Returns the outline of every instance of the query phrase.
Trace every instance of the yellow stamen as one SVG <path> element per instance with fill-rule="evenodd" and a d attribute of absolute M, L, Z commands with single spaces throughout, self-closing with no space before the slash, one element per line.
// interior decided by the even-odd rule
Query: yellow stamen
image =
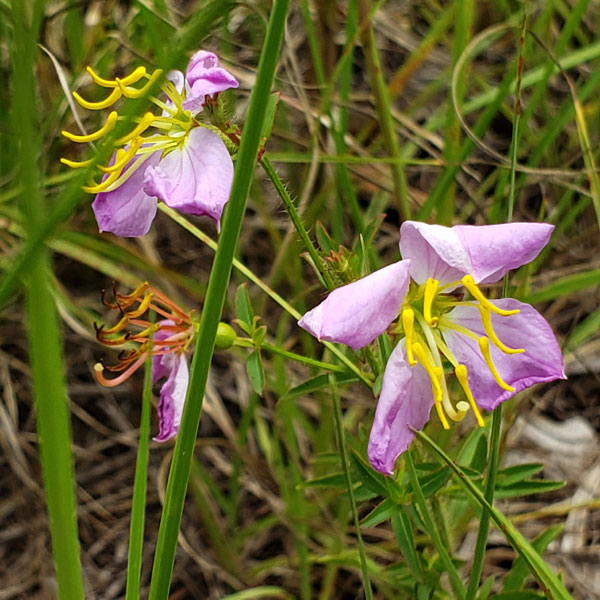
<path fill-rule="evenodd" d="M 120 86 L 117 80 L 108 80 L 103 78 L 96 74 L 92 68 L 88 66 L 86 69 L 95 83 L 103 87 L 112 88 L 116 88 Z M 123 85 L 130 85 L 135 83 L 141 79 L 146 73 L 146 67 L 140 66 L 135 69 L 131 74 L 121 79 L 120 80 Z"/>
<path fill-rule="evenodd" d="M 94 141 L 101 138 L 113 129 L 117 121 L 118 116 L 116 111 L 112 111 L 109 115 L 104 125 L 100 129 L 93 133 L 85 135 L 79 135 L 71 133 L 65 130 L 61 131 L 62 135 L 71 141 L 81 143 Z"/>
<path fill-rule="evenodd" d="M 139 98 L 145 95 L 155 82 L 162 74 L 162 69 L 156 69 L 149 78 L 148 82 L 141 88 L 138 89 L 126 87 L 129 84 L 123 79 L 116 78 L 116 81 L 122 94 L 127 98 Z"/>
<path fill-rule="evenodd" d="M 101 101 L 96 102 L 92 102 L 88 101 L 83 98 L 75 91 L 72 92 L 73 96 L 78 103 L 84 108 L 91 110 L 101 110 L 107 108 L 111 106 L 115 103 L 121 98 L 122 94 L 121 90 L 117 87 L 118 88 L 113 89 L 107 98 Z"/>
<path fill-rule="evenodd" d="M 115 171 L 119 171 L 132 159 L 139 149 L 144 140 L 140 137 L 136 137 L 131 143 L 126 152 L 124 149 L 119 149 L 115 158 L 115 162 L 112 166 L 106 167 L 99 166 L 100 170 L 106 173 L 110 173 Z"/>
<path fill-rule="evenodd" d="M 117 294 L 118 303 L 117 307 L 124 309 L 130 307 L 149 287 L 148 281 L 143 281 L 134 291 L 129 294 Z"/>
<path fill-rule="evenodd" d="M 135 338 L 146 337 L 154 333 L 160 329 L 160 325 L 158 324 L 153 324 L 148 327 L 134 336 Z"/>
<path fill-rule="evenodd" d="M 136 318 L 144 313 L 148 308 L 153 297 L 152 293 L 148 293 L 143 299 L 138 307 L 134 310 L 127 313 L 130 318 Z"/>
<path fill-rule="evenodd" d="M 510 316 L 520 313 L 519 309 L 509 310 L 505 310 L 498 307 L 490 302 L 479 289 L 472 276 L 466 274 L 461 281 L 462 283 L 476 300 L 487 309 L 501 316 Z"/>
<path fill-rule="evenodd" d="M 154 120 L 155 116 L 150 112 L 146 112 L 143 116 L 138 125 L 128 134 L 117 140 L 115 143 L 116 146 L 124 145 L 125 144 L 145 131 L 151 125 Z"/>
<path fill-rule="evenodd" d="M 443 394 L 440 382 L 442 372 L 440 367 L 433 366 L 421 344 L 419 342 L 412 344 L 412 350 L 414 355 L 424 368 L 430 378 L 432 386 L 432 391 L 437 412 L 444 429 L 449 429 L 449 424 L 442 406 Z"/>
<path fill-rule="evenodd" d="M 438 290 L 439 283 L 436 279 L 428 278 L 425 285 L 424 298 L 424 316 L 425 320 L 429 325 L 433 326 L 437 324 L 438 318 L 432 316 L 431 311 L 433 300 L 434 300 Z"/>
<path fill-rule="evenodd" d="M 501 377 L 492 361 L 490 352 L 489 341 L 487 337 L 480 337 L 478 341 L 478 345 L 488 367 L 493 375 L 495 380 L 500 387 L 505 390 L 510 392 L 514 392 L 515 388 L 507 384 Z"/>
<path fill-rule="evenodd" d="M 511 354 L 524 353 L 525 351 L 523 348 L 515 349 L 508 347 L 500 341 L 493 329 L 491 319 L 491 314 L 489 310 L 483 306 L 479 305 L 478 307 L 480 312 L 483 326 L 488 337 L 493 344 L 504 353 Z"/>
<path fill-rule="evenodd" d="M 467 379 L 467 370 L 465 365 L 459 364 L 455 369 L 455 374 L 463 390 L 472 409 L 479 426 L 484 428 L 485 423 L 476 404 Z M 457 408 L 461 404 L 457 403 Z"/>
<path fill-rule="evenodd" d="M 82 186 L 82 190 L 87 193 L 94 194 L 102 192 L 107 190 L 107 188 L 119 178 L 121 173 L 117 171 L 110 174 L 105 180 L 100 183 L 87 186 Z"/>
<path fill-rule="evenodd" d="M 128 324 L 129 320 L 128 316 L 123 316 L 117 324 L 110 328 L 106 329 L 101 329 L 101 335 L 109 335 L 117 333 L 123 329 Z"/>
<path fill-rule="evenodd" d="M 406 347 L 407 357 L 409 365 L 414 367 L 417 363 L 413 356 L 412 345 L 414 326 L 414 311 L 410 307 L 402 310 L 401 317 L 402 325 L 404 330 L 406 342 Z"/>
<path fill-rule="evenodd" d="M 72 168 L 81 168 L 89 166 L 93 161 L 91 159 L 89 160 L 77 162 L 78 161 L 72 161 L 68 159 L 64 158 L 60 158 L 60 162 L 65 165 Z"/>

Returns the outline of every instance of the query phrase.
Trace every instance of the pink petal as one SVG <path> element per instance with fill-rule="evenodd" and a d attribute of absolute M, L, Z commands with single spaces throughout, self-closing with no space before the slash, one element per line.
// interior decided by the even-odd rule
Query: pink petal
<path fill-rule="evenodd" d="M 159 154 L 155 153 L 150 156 L 125 182 L 113 191 L 98 193 L 92 205 L 100 232 L 107 231 L 121 237 L 138 237 L 147 233 L 156 214 L 157 208 L 156 198 L 145 193 L 143 188 L 144 172 L 150 166 L 158 163 Z M 114 156 L 109 164 L 114 164 Z M 124 171 L 131 165 L 133 160 Z"/>
<path fill-rule="evenodd" d="M 410 221 L 405 221 L 400 228 L 400 250 L 403 258 L 411 260 L 411 276 L 417 283 L 422 284 L 429 278 L 436 279 L 442 284 L 458 281 L 466 274 L 470 272 L 471 265 L 469 257 L 455 229 L 442 226 Z"/>
<path fill-rule="evenodd" d="M 510 348 L 524 348 L 526 352 L 518 354 L 506 354 L 490 344 L 492 360 L 501 377 L 506 383 L 515 388 L 514 392 L 505 391 L 495 381 L 481 354 L 476 341 L 447 328 L 442 329 L 445 341 L 458 360 L 467 367 L 469 385 L 477 404 L 488 410 L 493 410 L 497 405 L 523 390 L 537 383 L 546 382 L 565 378 L 562 354 L 556 339 L 549 324 L 534 308 L 527 304 L 509 298 L 491 302 L 506 310 L 520 309 L 518 314 L 506 318 L 492 313 L 492 325 L 499 339 Z M 453 322 L 474 332 L 479 336 L 486 336 L 478 308 L 469 306 L 459 306 L 447 315 Z"/>
<path fill-rule="evenodd" d="M 149 195 L 157 196 L 169 206 L 188 214 L 209 216 L 218 225 L 224 207 L 229 197 L 233 176 L 233 163 L 225 145 L 216 133 L 200 127 L 196 127 L 190 131 L 182 146 L 167 154 L 157 166 L 146 168 L 144 180 L 144 191 Z"/>
<path fill-rule="evenodd" d="M 554 228 L 553 225 L 542 223 L 509 223 L 496 225 L 478 226 L 461 225 L 453 228 L 456 232 L 469 256 L 472 269 L 470 273 L 477 283 L 489 283 L 498 281 L 510 270 L 517 268 L 532 261 L 548 242 Z"/>
<path fill-rule="evenodd" d="M 212 95 L 230 88 L 237 88 L 239 84 L 235 77 L 228 71 L 220 65 L 218 57 L 213 53 L 205 51 L 198 51 L 191 59 L 186 72 L 186 80 L 190 87 L 190 91 L 183 105 L 184 109 L 196 112 L 201 109 L 205 101 L 205 95 Z"/>
<path fill-rule="evenodd" d="M 420 363 L 413 367 L 409 366 L 406 357 L 405 339 L 398 343 L 390 356 L 384 374 L 381 393 L 378 402 L 368 444 L 368 456 L 372 467 L 386 475 L 393 474 L 395 460 L 408 448 L 415 435 L 409 426 L 417 430 L 422 429 L 429 419 L 429 414 L 434 403 L 430 378 Z"/>
<path fill-rule="evenodd" d="M 363 278 L 332 291 L 323 302 L 303 316 L 298 323 L 303 328 L 320 340 L 344 343 L 354 349 L 360 348 L 370 343 L 379 335 L 384 332 L 399 312 L 409 284 L 409 261 L 403 260 L 378 270 Z"/>
<path fill-rule="evenodd" d="M 458 281 L 466 274 L 470 274 L 477 283 L 488 283 L 497 281 L 507 272 L 533 260 L 547 243 L 554 227 L 543 223 L 516 223 L 482 226 L 456 226 L 451 228 L 406 220 L 402 225 L 400 231 L 400 247 L 403 258 L 411 259 L 411 275 L 417 283 L 422 284 L 430 277 L 436 279 L 442 284 Z"/>
<path fill-rule="evenodd" d="M 186 397 L 189 378 L 189 372 L 186 357 L 182 354 L 169 354 L 163 356 L 163 363 L 169 363 L 169 374 L 167 379 L 161 388 L 159 406 L 158 404 L 159 427 L 159 433 L 153 440 L 163 442 L 173 437 L 177 434 L 179 427 Z"/>

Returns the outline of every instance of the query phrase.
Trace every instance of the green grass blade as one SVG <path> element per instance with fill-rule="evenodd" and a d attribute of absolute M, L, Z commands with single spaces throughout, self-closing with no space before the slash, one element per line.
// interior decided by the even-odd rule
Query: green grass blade
<path fill-rule="evenodd" d="M 162 600 L 168 597 L 177 541 L 195 442 L 199 423 L 203 397 L 214 347 L 214 343 L 232 267 L 233 257 L 241 229 L 242 221 L 257 159 L 264 116 L 278 59 L 288 7 L 288 0 L 279 0 L 274 3 L 259 64 L 256 83 L 251 95 L 249 108 L 240 146 L 229 203 L 225 213 L 223 226 L 209 281 L 207 293 L 198 332 L 196 349 L 191 371 L 187 397 L 167 485 L 165 500 L 159 531 L 149 595 L 150 600 Z"/>
<path fill-rule="evenodd" d="M 139 436 L 132 502 L 130 533 L 127 569 L 126 600 L 137 600 L 140 596 L 140 580 L 144 533 L 147 483 L 147 474 L 151 415 L 152 397 L 152 340 L 150 339 L 147 359 L 145 365 L 142 406 L 140 421 Z M 151 313 L 150 321 L 155 322 L 154 313 Z"/>
<path fill-rule="evenodd" d="M 59 599 L 77 600 L 84 598 L 76 515 L 75 482 L 71 448 L 70 419 L 61 338 L 56 308 L 49 284 L 51 267 L 47 252 L 42 250 L 36 257 L 26 277 L 26 302 L 29 346 L 33 381 L 40 455 L 49 520 Z M 21 211 L 30 236 L 37 229 L 45 211 L 39 185 L 41 179 L 37 159 L 42 153 L 38 130 L 34 73 L 37 34 L 43 13 L 44 3 L 13 2 L 14 43 L 12 59 L 13 74 L 13 118 L 18 127 L 14 138 L 19 140 L 19 157 L 21 186 Z"/>
<path fill-rule="evenodd" d="M 455 464 L 445 452 L 423 432 L 415 431 L 416 437 L 421 442 L 430 450 L 432 454 L 436 455 L 454 472 L 457 481 L 465 490 L 471 498 L 489 512 L 492 520 L 503 534 L 507 540 L 528 565 L 532 573 L 550 599 L 557 600 L 573 600 L 571 596 L 558 576 L 552 572 L 541 556 L 505 516 L 488 502 L 482 493 L 463 470 Z"/>

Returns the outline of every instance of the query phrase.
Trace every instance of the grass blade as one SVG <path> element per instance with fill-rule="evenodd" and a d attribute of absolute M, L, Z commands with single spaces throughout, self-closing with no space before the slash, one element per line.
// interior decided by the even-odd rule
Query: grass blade
<path fill-rule="evenodd" d="M 150 600 L 161 600 L 168 597 L 177 541 L 197 431 L 199 423 L 203 397 L 214 347 L 214 343 L 232 267 L 233 257 L 237 243 L 258 153 L 264 116 L 278 59 L 288 7 L 288 0 L 279 0 L 274 2 L 259 64 L 256 82 L 250 99 L 250 103 L 237 161 L 229 204 L 226 210 L 223 227 L 211 273 L 206 297 L 197 337 L 198 341 L 190 375 L 190 382 L 180 429 L 176 444 L 167 486 L 164 506 L 159 531 L 149 595 Z"/>

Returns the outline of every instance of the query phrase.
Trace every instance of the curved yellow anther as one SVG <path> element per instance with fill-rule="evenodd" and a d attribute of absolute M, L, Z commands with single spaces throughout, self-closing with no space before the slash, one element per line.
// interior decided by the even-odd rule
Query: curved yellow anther
<path fill-rule="evenodd" d="M 126 81 L 127 78 L 120 79 L 116 78 L 117 85 L 124 96 L 131 99 L 143 97 L 162 74 L 162 69 L 156 69 L 149 78 L 147 83 L 143 87 L 138 89 L 126 87 L 130 82 Z"/>
<path fill-rule="evenodd" d="M 91 110 L 101 110 L 107 108 L 111 106 L 121 98 L 122 94 L 121 90 L 118 87 L 113 89 L 107 98 L 101 101 L 96 102 L 92 102 L 88 101 L 83 98 L 75 91 L 71 92 L 76 101 L 84 108 Z"/>
<path fill-rule="evenodd" d="M 463 390 L 472 409 L 478 424 L 480 427 L 484 427 L 485 423 L 476 404 L 468 382 L 466 365 L 459 364 L 455 369 L 455 374 Z M 460 403 L 458 403 L 457 408 L 459 407 Z"/>
<path fill-rule="evenodd" d="M 105 191 L 113 183 L 119 178 L 121 174 L 119 171 L 115 171 L 100 183 L 87 186 L 82 186 L 83 191 L 93 194 L 99 193 Z"/>
<path fill-rule="evenodd" d="M 89 66 L 85 68 L 95 83 L 103 87 L 111 88 L 115 88 L 119 87 L 117 80 L 111 80 L 105 79 L 96 74 L 94 70 Z M 129 75 L 119 80 L 125 85 L 130 85 L 140 80 L 146 73 L 146 68 L 142 66 L 139 66 Z"/>
<path fill-rule="evenodd" d="M 519 309 L 509 310 L 505 310 L 498 307 L 489 301 L 479 289 L 472 276 L 466 274 L 461 281 L 462 283 L 476 300 L 486 308 L 491 311 L 501 316 L 510 316 L 520 313 Z"/>
<path fill-rule="evenodd" d="M 423 347 L 420 343 L 417 342 L 412 344 L 412 351 L 414 355 L 424 368 L 431 380 L 433 397 L 437 412 L 444 429 L 449 429 L 449 424 L 443 409 L 443 393 L 440 381 L 441 377 L 443 374 L 441 368 L 433 365 L 430 361 Z"/>
<path fill-rule="evenodd" d="M 106 173 L 109 173 L 120 170 L 134 157 L 144 140 L 140 137 L 135 137 L 127 150 L 123 149 L 118 149 L 115 159 L 115 163 L 112 165 L 107 167 L 99 166 L 100 170 Z"/>
<path fill-rule="evenodd" d="M 89 166 L 93 161 L 91 159 L 89 160 L 77 162 L 78 161 L 72 161 L 68 159 L 64 158 L 60 158 L 60 162 L 65 165 L 72 168 L 81 168 Z"/>
<path fill-rule="evenodd" d="M 79 143 L 89 142 L 97 140 L 101 138 L 113 129 L 117 121 L 118 116 L 116 111 L 112 111 L 109 115 L 104 125 L 100 129 L 93 133 L 85 135 L 77 135 L 64 130 L 60 133 L 65 137 L 71 141 Z"/>
<path fill-rule="evenodd" d="M 428 278 L 425 284 L 423 314 L 425 320 L 429 325 L 433 326 L 437 324 L 438 318 L 432 316 L 431 312 L 432 304 L 438 291 L 439 283 L 436 279 Z"/>
<path fill-rule="evenodd" d="M 118 146 L 123 145 L 138 136 L 146 130 L 154 121 L 155 117 L 152 113 L 146 112 L 136 127 L 128 134 L 117 140 L 114 145 Z"/>
<path fill-rule="evenodd" d="M 414 310 L 410 308 L 402 309 L 401 319 L 406 341 L 406 346 L 407 358 L 409 365 L 414 367 L 417 363 L 413 356 L 412 347 L 413 334 L 414 330 Z"/>
<path fill-rule="evenodd" d="M 504 353 L 511 354 L 523 353 L 526 351 L 522 348 L 516 349 L 508 347 L 504 344 L 501 341 L 497 336 L 492 326 L 490 310 L 480 304 L 478 307 L 480 312 L 483 326 L 488 337 L 493 344 Z"/>
<path fill-rule="evenodd" d="M 478 345 L 487 365 L 491 372 L 495 380 L 500 387 L 505 390 L 510 392 L 514 392 L 515 388 L 509 385 L 502 379 L 497 370 L 491 358 L 489 343 L 489 339 L 486 337 L 480 337 L 478 341 Z"/>
<path fill-rule="evenodd" d="M 153 297 L 153 293 L 149 293 L 145 295 L 145 296 L 138 307 L 134 310 L 128 312 L 127 315 L 131 318 L 136 318 L 144 313 L 148 308 L 151 302 Z"/>
<path fill-rule="evenodd" d="M 119 332 L 123 330 L 129 321 L 129 317 L 126 315 L 124 315 L 117 324 L 110 328 L 106 329 L 101 329 L 101 335 L 111 335 Z"/>

